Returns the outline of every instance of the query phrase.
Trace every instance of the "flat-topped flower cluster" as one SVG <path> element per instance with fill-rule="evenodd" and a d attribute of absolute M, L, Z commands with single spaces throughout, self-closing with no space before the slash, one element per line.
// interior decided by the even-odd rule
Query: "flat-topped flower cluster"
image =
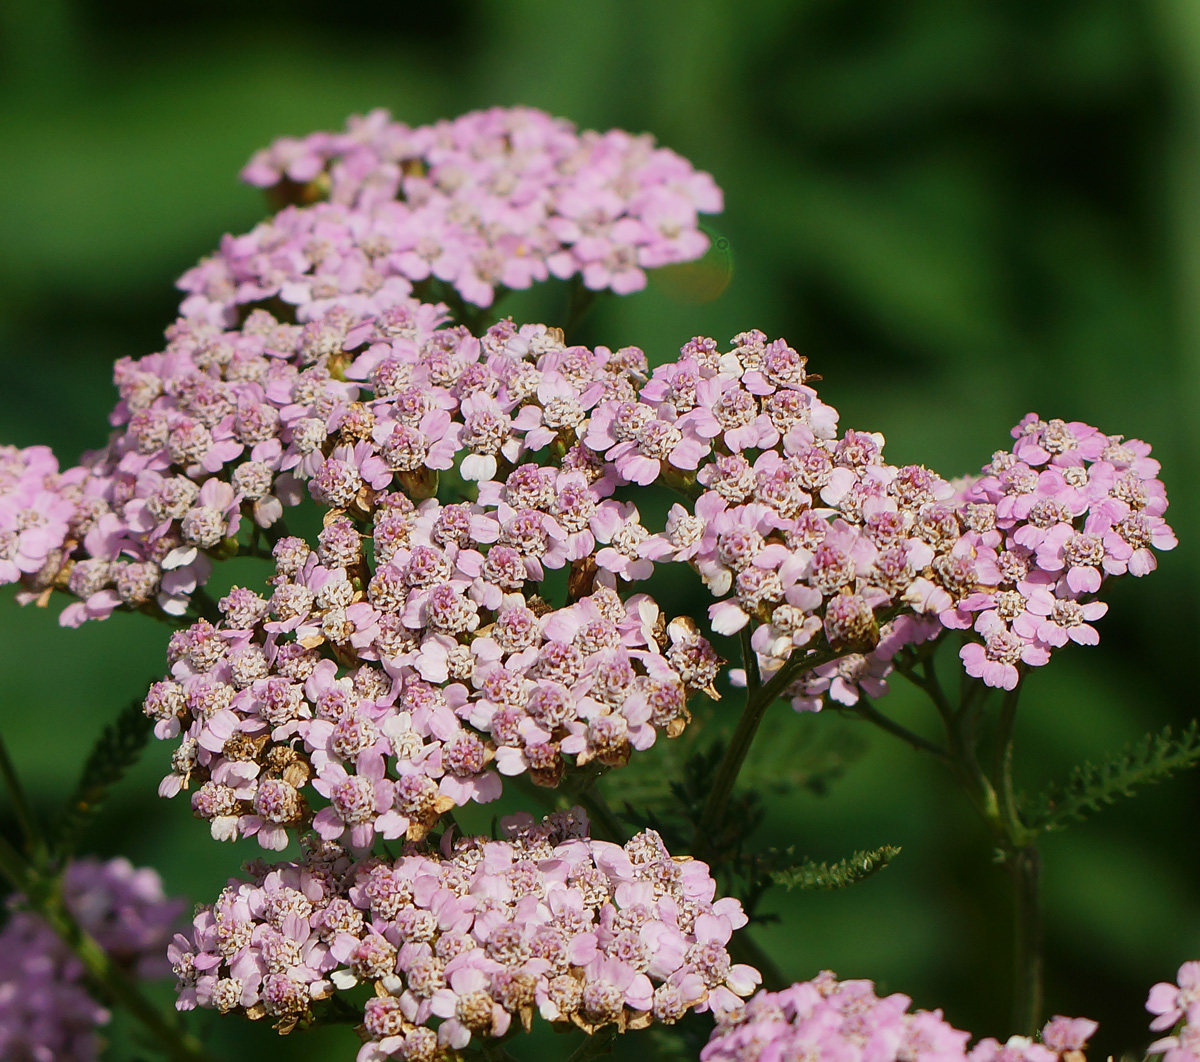
<path fill-rule="evenodd" d="M 956 487 L 925 467 L 888 465 L 879 434 L 838 430 L 838 414 L 812 390 L 803 355 L 753 329 L 734 337 L 726 351 L 708 338 L 691 339 L 673 362 L 650 369 L 641 349 L 570 346 L 558 329 L 500 321 L 479 336 L 449 322 L 445 305 L 411 299 L 412 247 L 380 235 L 383 213 L 427 242 L 433 214 L 460 226 L 485 218 L 488 240 L 530 218 L 565 242 L 547 258 L 561 274 L 568 243 L 580 268 L 597 260 L 578 248 L 637 221 L 646 266 L 702 254 L 694 210 L 720 208 L 716 186 L 679 157 L 626 134 L 582 134 L 535 111 L 484 111 L 414 130 L 375 113 L 344 131 L 279 142 L 250 163 L 247 179 L 304 201 L 283 213 L 308 234 L 294 246 L 272 229 L 285 215 L 226 245 L 182 282 L 189 294 L 163 353 L 118 362 L 114 438 L 81 466 L 59 474 L 42 447 L 7 455 L 14 500 L 0 529 L 0 579 L 24 583 L 23 599 L 44 601 L 54 589 L 74 596 L 62 619 L 73 625 L 125 606 L 183 615 L 218 559 L 276 542 L 284 509 L 310 495 L 371 539 L 368 595 L 320 615 L 358 653 L 379 635 L 428 681 L 443 682 L 508 597 L 529 608 L 546 571 L 565 567 L 582 590 L 647 579 L 656 561 L 686 561 L 719 600 L 709 611 L 713 629 L 724 635 L 746 630 L 764 678 L 789 663 L 788 695 L 797 709 L 882 693 L 897 651 L 951 629 L 973 631 L 962 655 L 969 672 L 1005 689 L 1064 642 L 1094 643 L 1100 581 L 1113 574 L 1144 574 L 1175 540 L 1163 517 L 1167 501 L 1148 447 L 1080 424 L 1025 418 L 1014 450 L 997 454 L 982 476 Z M 436 517 L 463 524 L 435 528 L 410 556 L 410 519 L 397 508 L 439 497 L 439 479 L 463 484 Z M 661 529 L 646 528 L 626 489 L 658 483 L 684 494 Z M 312 585 L 273 595 L 290 624 Z M 362 261 L 367 245 L 396 271 L 393 284 Z M 700 649 L 701 688 L 711 685 L 712 657 Z"/>
<path fill-rule="evenodd" d="M 888 465 L 878 435 L 836 430 L 837 415 L 806 382 L 805 359 L 759 332 L 742 333 L 725 353 L 710 339 L 694 339 L 649 377 L 641 350 L 570 347 L 556 330 L 501 321 L 478 340 L 430 307 L 406 301 L 377 317 L 357 318 L 338 308 L 303 328 L 282 325 L 261 310 L 233 333 L 181 323 L 167 352 L 119 367 L 123 398 L 113 415 L 122 430 L 87 467 L 58 476 L 41 453 L 12 452 L 14 490 L 44 494 L 46 516 L 29 531 L 10 531 L 10 577 L 75 593 L 63 622 L 103 617 L 123 603 L 182 613 L 216 560 L 236 550 L 241 524 L 269 530 L 304 492 L 372 534 L 375 558 L 391 564 L 409 524 L 395 509 L 437 493 L 439 472 L 458 476 L 479 500 L 440 507 L 437 518 L 463 523 L 433 530 L 446 541 L 417 544 L 443 550 L 421 585 L 479 584 L 485 549 L 493 601 L 562 567 L 604 585 L 648 578 L 656 561 L 687 561 L 721 601 L 709 610 L 714 631 L 729 635 L 749 625 L 759 669 L 771 674 L 798 650 L 813 657 L 790 689 L 796 707 L 816 707 L 824 694 L 851 704 L 859 688 L 878 693 L 897 649 L 950 629 L 974 628 L 978 639 L 962 651 L 967 668 L 990 685 L 1012 688 L 1019 662 L 1037 666 L 1068 640 L 1091 645 L 1105 605 L 1094 597 L 1105 577 L 1153 570 L 1154 552 L 1176 544 L 1163 518 L 1167 500 L 1148 446 L 1081 425 L 1027 418 L 1015 430 L 1017 444 L 959 489 L 923 467 Z M 619 488 L 657 482 L 696 498 L 673 508 L 660 532 L 643 526 L 635 503 L 612 497 Z M 386 569 L 371 591 L 380 601 L 394 594 Z M 438 621 L 473 629 L 473 615 Z"/>
<path fill-rule="evenodd" d="M 334 996 L 367 984 L 359 1062 L 441 1062 L 533 1021 L 626 1031 L 708 1010 L 719 1020 L 702 1062 L 820 1057 L 846 1062 L 1077 1062 L 1095 1023 L 1058 1017 L 1034 1040 L 968 1042 L 936 1013 L 831 974 L 744 1002 L 761 979 L 726 948 L 747 919 L 737 899 L 719 899 L 707 864 L 671 854 L 651 829 L 622 845 L 590 838 L 580 810 L 508 822 L 500 839 L 456 838 L 451 809 L 499 797 L 505 777 L 544 787 L 589 780 L 687 726 L 697 696 L 717 697 L 723 663 L 696 618 L 664 613 L 651 580 L 664 563 L 690 567 L 709 595 L 708 631 L 741 638 L 743 666 L 728 679 L 807 711 L 881 695 L 918 646 L 957 631 L 966 673 L 1007 691 L 1064 644 L 1095 644 L 1106 579 L 1148 573 L 1176 543 L 1151 448 L 1081 423 L 1026 417 L 980 475 L 953 482 L 922 466 L 888 463 L 881 434 L 842 428 L 796 349 L 753 328 L 728 341 L 694 336 L 669 363 L 653 365 L 641 348 L 574 345 L 560 328 L 483 315 L 499 296 L 549 278 L 574 279 L 573 294 L 640 289 L 647 269 L 700 257 L 709 245 L 697 215 L 722 208 L 713 179 L 646 137 L 589 132 L 521 107 L 411 129 L 378 111 L 338 132 L 277 141 L 244 170 L 282 209 L 184 275 L 182 305 L 161 352 L 117 362 L 108 444 L 65 470 L 45 446 L 0 449 L 0 583 L 17 583 L 24 603 L 66 597 L 65 626 L 137 609 L 175 623 L 166 675 L 143 701 L 158 738 L 177 741 L 161 795 L 191 790 L 191 806 L 218 840 L 252 837 L 268 851 L 302 838 L 301 861 L 251 865 L 171 946 L 180 1004 L 274 1019 L 281 1032 L 317 1019 Z M 31 972 L 33 1010 L 0 1019 L 0 1029 L 32 1027 L 40 1007 L 80 1018 L 18 1041 L 26 1055 L 87 1058 L 103 1011 L 80 1002 L 76 967 L 62 966 L 59 989 L 44 983 L 57 958 Z M 1150 995 L 1168 1062 L 1200 1062 L 1191 1030 L 1195 973 Z M 132 963 L 162 934 L 167 909 L 142 879 L 106 948 Z M 238 555 L 271 563 L 264 582 L 208 595 L 214 565 Z M 322 511 L 322 531 L 308 538 L 288 532 L 285 511 L 308 499 Z M 49 947 L 47 934 L 18 914 L 7 927 L 27 956 Z M 99 877 L 135 881 L 113 863 Z"/>
<path fill-rule="evenodd" d="M 1052 650 L 1069 642 L 1094 646 L 1100 637 L 1091 622 L 1106 614 L 1107 605 L 1093 597 L 1107 578 L 1127 573 L 1141 577 L 1157 567 L 1153 550 L 1171 550 L 1178 542 L 1162 516 L 1168 506 L 1165 489 L 1158 477 L 1160 466 L 1144 442 L 1105 435 L 1085 423 L 1043 420 L 1030 413 L 1012 430 L 1016 442 L 1011 451 L 1000 451 L 962 494 L 962 510 L 974 524 L 965 540 L 973 554 L 979 592 L 962 602 L 957 615 L 941 617 L 948 628 L 972 626 L 983 641 L 969 644 L 960 652 L 968 673 L 993 686 L 1011 689 L 1018 683 L 1018 662 L 1036 666 L 1046 663 Z"/>
<path fill-rule="evenodd" d="M 283 138 L 254 157 L 242 174 L 249 183 L 274 190 L 279 201 L 316 204 L 289 206 L 245 235 L 225 238 L 218 252 L 182 276 L 183 314 L 223 325 L 235 322 L 239 308 L 273 298 L 296 308 L 301 321 L 339 304 L 356 311 L 376 311 L 434 279 L 477 307 L 488 307 L 501 291 L 522 289 L 549 278 L 579 277 L 586 288 L 627 294 L 646 286 L 645 270 L 701 257 L 710 243 L 698 226 L 697 214 L 721 212 L 723 195 L 711 177 L 650 138 L 619 131 L 579 133 L 573 124 L 530 108 L 496 108 L 425 126 L 410 128 L 380 110 L 350 122 L 343 133 L 316 132 L 301 140 Z"/>
<path fill-rule="evenodd" d="M 535 1013 L 553 1024 L 573 1023 L 591 1032 L 613 1023 L 622 1031 L 656 1022 L 673 1023 L 690 1010 L 724 1012 L 753 990 L 760 978 L 752 968 L 731 962 L 725 944 L 746 919 L 737 899 L 714 899 L 715 885 L 705 863 L 672 857 L 654 831 L 641 832 L 623 846 L 588 838 L 586 815 L 576 808 L 536 823 L 527 815 L 505 823 L 505 840 L 445 838 L 440 852 L 409 847 L 400 858 L 355 860 L 338 844 L 313 840 L 303 862 L 258 867 L 252 881 L 232 881 L 216 902 L 198 911 L 191 936 L 177 936 L 170 953 L 182 986 L 179 1005 L 243 1011 L 253 1018 L 273 1017 L 283 1029 L 310 1018 L 313 1005 L 360 982 L 373 983 L 376 994 L 365 1003 L 363 1062 L 393 1057 L 431 1060 L 472 1040 L 504 1037 L 515 1020 L 528 1029 Z"/>
<path fill-rule="evenodd" d="M 375 837 L 421 839 L 444 811 L 471 801 L 488 802 L 501 794 L 501 777 L 527 773 L 537 785 L 556 786 L 569 760 L 578 768 L 594 759 L 613 767 L 653 744 L 660 730 L 675 737 L 688 720 L 687 696 L 714 679 L 718 663 L 710 647 L 685 624 L 673 624 L 665 656 L 656 640 L 664 620 L 645 594 L 624 600 L 603 584 L 559 610 L 496 583 L 495 546 L 485 557 L 438 534 L 459 519 L 484 524 L 490 517 L 430 500 L 415 508 L 406 504 L 384 508 L 392 532 L 404 520 L 406 543 L 369 577 L 363 571 L 358 531 L 344 517 L 327 525 L 316 552 L 294 537 L 280 540 L 271 600 L 239 587 L 220 601 L 224 622 L 215 627 L 204 620 L 176 634 L 171 641 L 172 677 L 152 686 L 144 706 L 161 738 L 181 737 L 160 793 L 169 796 L 198 781 L 191 803 L 218 840 L 253 834 L 264 848 L 282 849 L 291 830 L 312 827 L 326 840 L 342 839 L 356 851 L 370 846 Z M 329 803 L 314 816 L 310 804 L 314 790 Z M 525 571 L 518 560 L 517 588 L 524 585 Z"/>
<path fill-rule="evenodd" d="M 782 1062 L 794 1058 L 836 1059 L 840 1062 L 1034 1062 L 1083 1062 L 1082 1052 L 1098 1025 L 1091 1020 L 1056 1017 L 1046 1024 L 1038 1042 L 1016 1035 L 1003 1044 L 991 1038 L 982 1039 L 968 1051 L 969 1033 L 952 1028 L 939 1011 L 910 1010 L 911 998 L 898 993 L 878 998 L 871 980 L 839 980 L 826 970 L 810 981 L 800 982 L 778 992 L 760 992 L 741 1007 L 718 1015 L 716 1028 L 700 1055 L 701 1062 Z"/>

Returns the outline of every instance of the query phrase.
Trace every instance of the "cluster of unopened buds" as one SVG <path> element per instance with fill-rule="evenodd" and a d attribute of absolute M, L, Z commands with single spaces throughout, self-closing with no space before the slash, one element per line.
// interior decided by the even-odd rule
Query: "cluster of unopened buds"
<path fill-rule="evenodd" d="M 10 899 L 8 920 L 0 932 L 0 1058 L 36 1062 L 92 1062 L 99 1055 L 98 1029 L 109 1022 L 110 1012 L 90 997 L 83 965 L 52 927 L 35 914 L 22 909 L 22 899 Z M 170 972 L 166 950 L 184 905 L 181 900 L 166 899 L 158 873 L 149 868 L 135 868 L 121 857 L 106 862 L 84 857 L 67 865 L 61 882 L 63 904 L 76 923 L 122 970 L 140 979 L 160 978 Z"/>
<path fill-rule="evenodd" d="M 272 1017 L 283 1030 L 310 1018 L 313 1005 L 362 981 L 374 985 L 374 996 L 364 1004 L 362 1062 L 388 1058 L 433 1059 L 472 1040 L 504 1037 L 515 1020 L 528 1029 L 535 1013 L 553 1024 L 572 1023 L 590 1032 L 610 1024 L 622 1031 L 656 1022 L 674 1023 L 690 1010 L 722 1012 L 736 1006 L 760 981 L 756 970 L 732 962 L 724 945 L 747 920 L 737 899 L 714 899 L 715 884 L 703 862 L 672 857 L 656 833 L 645 830 L 623 845 L 589 839 L 585 814 L 578 808 L 536 823 L 526 815 L 507 823 L 502 840 L 444 837 L 440 852 L 411 848 L 397 859 L 354 859 L 344 847 L 312 838 L 303 862 L 259 867 L 252 881 L 232 881 L 215 903 L 198 911 L 190 937 L 177 936 L 170 953 L 181 983 L 180 1005 L 244 1011 L 252 1018 Z"/>

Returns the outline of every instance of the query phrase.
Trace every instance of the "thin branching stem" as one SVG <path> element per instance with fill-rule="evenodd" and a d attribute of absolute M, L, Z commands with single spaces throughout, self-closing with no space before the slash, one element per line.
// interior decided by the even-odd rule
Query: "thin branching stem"
<path fill-rule="evenodd" d="M 1019 681 L 1003 698 L 996 736 L 994 755 L 993 780 L 999 799 L 999 814 L 1004 835 L 1005 865 L 1013 877 L 1014 893 L 1013 907 L 1014 997 L 1013 1026 L 1015 1032 L 1033 1036 L 1040 1026 L 1043 988 L 1042 919 L 1040 896 L 1040 856 L 1035 843 L 1036 831 L 1028 829 L 1020 819 L 1015 796 L 1013 776 L 1013 752 L 1016 715 L 1021 686 Z"/>
<path fill-rule="evenodd" d="M 993 779 L 998 793 L 999 809 L 1008 841 L 1013 847 L 1020 848 L 1033 842 L 1034 836 L 1020 820 L 1014 788 L 1013 773 L 1013 749 L 1016 712 L 1021 687 L 1019 682 L 1012 690 L 1007 691 L 1003 699 L 996 737 L 994 756 Z"/>
<path fill-rule="evenodd" d="M 587 812 L 594 830 L 601 832 L 607 840 L 624 845 L 630 834 L 597 786 L 601 774 L 597 774 L 586 783 L 577 793 L 577 798 Z"/>
<path fill-rule="evenodd" d="M 569 342 L 595 302 L 599 293 L 586 287 L 579 276 L 575 275 L 569 285 L 568 303 L 563 331 L 567 341 Z"/>
<path fill-rule="evenodd" d="M 191 594 L 191 605 L 199 616 L 215 625 L 221 623 L 222 617 L 216 601 L 208 593 L 204 588 L 199 587 Z"/>
<path fill-rule="evenodd" d="M 937 710 L 942 721 L 946 737 L 946 757 L 944 761 L 959 782 L 965 794 L 982 817 L 998 843 L 1004 843 L 1004 833 L 1000 824 L 999 803 L 993 784 L 979 763 L 976 754 L 977 737 L 972 713 L 964 711 L 962 705 L 957 708 L 951 705 L 938 679 L 931 660 L 927 658 L 922 662 L 920 673 L 910 662 L 897 667 L 898 672 L 927 695 Z M 964 703 L 969 694 L 963 692 Z"/>
<path fill-rule="evenodd" d="M 615 1035 L 615 1028 L 610 1024 L 590 1035 L 569 1057 L 567 1062 L 586 1062 L 611 1052 Z"/>
<path fill-rule="evenodd" d="M 1043 984 L 1043 941 L 1040 893 L 1040 856 L 1036 845 L 1031 843 L 1008 853 L 1006 865 L 1014 880 L 1014 997 L 1013 1032 L 1028 1036 L 1035 1036 L 1042 1024 Z"/>
<path fill-rule="evenodd" d="M 839 654 L 829 648 L 811 654 L 801 651 L 794 652 L 764 684 L 748 689 L 742 713 L 716 772 L 698 824 L 698 837 L 702 840 L 716 836 L 723 825 L 730 797 L 743 764 L 767 709 L 799 674 L 835 659 Z M 753 659 L 753 650 L 749 650 L 746 674 L 749 680 L 749 660 Z M 749 648 L 749 639 L 744 644 Z"/>
<path fill-rule="evenodd" d="M 1040 856 L 1034 842 L 1038 831 L 1023 824 L 1018 810 L 1013 775 L 1013 752 L 1016 715 L 1021 686 L 1019 682 L 1005 693 L 996 727 L 990 774 L 983 769 L 977 755 L 980 710 L 986 690 L 979 679 L 964 680 L 960 686 L 958 706 L 951 706 L 937 678 L 930 655 L 920 661 L 920 672 L 910 661 L 897 669 L 930 697 L 942 719 L 947 737 L 947 764 L 982 817 L 1000 851 L 1003 863 L 1013 878 L 1013 1027 L 1015 1032 L 1033 1036 L 1040 1027 L 1043 989 L 1042 921 L 1040 897 Z"/>
<path fill-rule="evenodd" d="M 886 716 L 875 708 L 870 698 L 860 693 L 858 702 L 846 711 L 859 717 L 900 739 L 919 751 L 927 752 L 941 759 L 949 759 L 949 754 L 946 749 L 926 739 Z"/>
<path fill-rule="evenodd" d="M 211 1062 L 197 1039 L 166 1018 L 160 1009 L 142 994 L 135 984 L 90 935 L 83 931 L 59 901 L 46 903 L 38 909 L 39 913 L 81 961 L 90 979 L 99 986 L 102 992 L 136 1018 L 157 1042 L 172 1062 Z"/>
<path fill-rule="evenodd" d="M 758 663 L 757 654 L 752 645 L 752 630 L 748 623 L 740 632 L 740 642 L 746 677 L 748 691 L 752 693 L 761 686 L 761 676 Z"/>
<path fill-rule="evenodd" d="M 0 775 L 8 792 L 18 824 L 24 836 L 26 849 L 37 864 L 45 860 L 46 846 L 44 834 L 23 789 L 2 736 L 0 734 Z"/>
<path fill-rule="evenodd" d="M 553 812 L 559 807 L 558 800 L 553 790 L 537 785 L 525 772 L 514 777 L 510 780 L 524 793 L 532 799 L 547 812 Z"/>

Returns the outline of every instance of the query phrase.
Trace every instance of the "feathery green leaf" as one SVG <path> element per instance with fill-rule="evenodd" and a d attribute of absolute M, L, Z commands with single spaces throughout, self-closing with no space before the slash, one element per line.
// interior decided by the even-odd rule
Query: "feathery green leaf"
<path fill-rule="evenodd" d="M 1132 796 L 1136 787 L 1157 783 L 1200 762 L 1200 723 L 1193 721 L 1177 737 L 1169 726 L 1158 733 L 1152 733 L 1125 748 L 1106 762 L 1098 765 L 1086 762 L 1074 768 L 1063 783 L 1051 785 L 1037 797 L 1022 817 L 1031 828 L 1043 830 L 1062 829 L 1071 821 L 1079 821 L 1124 797 Z"/>
<path fill-rule="evenodd" d="M 851 856 L 831 864 L 807 860 L 797 866 L 779 869 L 772 872 L 771 879 L 789 889 L 828 890 L 839 889 L 855 884 L 872 876 L 888 864 L 901 850 L 899 846 L 884 845 L 874 850 L 856 852 Z"/>
<path fill-rule="evenodd" d="M 137 760 L 152 730 L 152 721 L 145 715 L 141 701 L 132 701 L 102 732 L 89 755 L 75 789 L 67 801 L 51 831 L 51 841 L 55 856 L 67 857 L 72 853 L 83 830 L 96 813 L 110 788 L 117 783 Z"/>

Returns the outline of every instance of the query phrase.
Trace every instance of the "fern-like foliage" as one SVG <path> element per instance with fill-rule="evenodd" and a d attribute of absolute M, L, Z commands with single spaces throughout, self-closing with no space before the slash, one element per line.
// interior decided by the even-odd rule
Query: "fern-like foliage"
<path fill-rule="evenodd" d="M 874 850 L 856 852 L 851 856 L 831 864 L 807 860 L 798 865 L 774 870 L 771 875 L 773 881 L 789 889 L 828 890 L 840 889 L 860 882 L 872 876 L 885 867 L 901 850 L 899 846 L 884 845 Z"/>
<path fill-rule="evenodd" d="M 1081 820 L 1124 797 L 1131 796 L 1136 787 L 1157 783 L 1200 762 L 1200 722 L 1193 721 L 1177 736 L 1169 726 L 1157 733 L 1152 733 L 1125 748 L 1106 762 L 1098 765 L 1086 762 L 1074 768 L 1063 783 L 1051 785 L 1035 799 L 1022 816 L 1030 828 L 1046 831 L 1064 828 L 1069 822 Z"/>
<path fill-rule="evenodd" d="M 67 857 L 72 853 L 84 829 L 95 815 L 108 792 L 137 760 L 149 737 L 153 723 L 145 714 L 141 701 L 132 701 L 102 732 L 89 755 L 77 784 L 52 828 L 51 843 L 55 857 Z"/>

